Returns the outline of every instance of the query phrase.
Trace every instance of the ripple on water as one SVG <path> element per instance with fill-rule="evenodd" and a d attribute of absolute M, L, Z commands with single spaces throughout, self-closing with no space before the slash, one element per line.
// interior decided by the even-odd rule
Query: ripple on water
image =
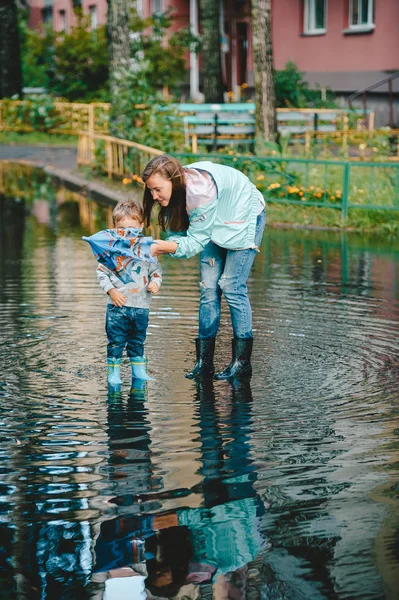
<path fill-rule="evenodd" d="M 155 378 L 145 394 L 138 389 L 129 395 L 129 369 L 124 363 L 122 393 L 108 396 L 105 387 L 104 299 L 95 281 L 95 264 L 76 232 L 36 231 L 34 217 L 27 216 L 25 242 L 0 257 L 3 274 L 0 315 L 1 355 L 0 408 L 0 534 L 4 543 L 4 581 L 12 582 L 16 573 L 40 590 L 49 573 L 67 589 L 88 587 L 98 540 L 104 531 L 113 532 L 109 542 L 117 545 L 121 532 L 151 515 L 176 516 L 189 531 L 200 563 L 204 560 L 196 544 L 214 542 L 206 551 L 217 564 L 240 557 L 249 564 L 248 585 L 269 598 L 307 598 L 374 599 L 395 597 L 397 513 L 394 507 L 397 474 L 399 314 L 398 279 L 387 275 L 398 271 L 399 257 L 393 245 L 382 252 L 365 240 L 364 250 L 352 252 L 350 237 L 346 256 L 332 235 L 269 231 L 248 283 L 254 312 L 254 375 L 250 385 L 196 384 L 182 377 L 194 361 L 199 282 L 198 259 L 182 262 L 164 258 L 164 284 L 153 302 L 146 349 L 150 374 Z M 215 359 L 218 367 L 229 361 L 231 330 L 225 305 Z M 321 266 L 312 264 L 321 247 L 329 249 Z M 360 277 L 363 254 L 367 254 L 370 269 Z M 229 582 L 239 590 L 239 570 Z M 22 567 L 26 553 L 35 558 Z M 75 584 L 65 574 L 74 572 Z"/>

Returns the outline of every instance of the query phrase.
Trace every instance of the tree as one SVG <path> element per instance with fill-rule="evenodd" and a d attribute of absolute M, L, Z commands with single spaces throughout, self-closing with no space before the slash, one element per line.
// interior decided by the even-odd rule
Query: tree
<path fill-rule="evenodd" d="M 131 8 L 129 22 L 130 33 L 129 40 L 129 58 L 125 55 L 124 60 L 118 65 L 114 88 L 111 95 L 112 101 L 110 116 L 111 130 L 113 136 L 138 142 L 168 151 L 175 151 L 184 145 L 183 126 L 174 108 L 167 105 L 161 94 L 161 87 L 175 85 L 185 72 L 185 52 L 196 40 L 189 31 L 184 29 L 167 36 L 167 31 L 171 28 L 171 10 L 143 19 Z"/>
<path fill-rule="evenodd" d="M 256 114 L 255 119 L 255 147 L 257 151 L 262 149 L 264 141 L 270 142 L 274 140 L 276 129 L 276 111 L 275 107 L 276 103 L 275 93 L 271 17 L 271 0 L 252 0 L 252 26 L 253 46 Z"/>
<path fill-rule="evenodd" d="M 22 81 L 19 34 L 17 14 L 18 14 L 15 0 L 0 0 L 0 98 L 9 97 L 16 95 L 21 95 L 22 89 Z"/>
<path fill-rule="evenodd" d="M 203 87 L 205 98 L 205 102 L 212 103 L 218 103 L 223 102 L 223 88 L 222 57 L 220 39 L 220 0 L 201 0 L 202 43 L 202 51 L 204 80 Z"/>
<path fill-rule="evenodd" d="M 111 135 L 115 135 L 120 128 L 118 122 L 123 116 L 117 108 L 120 95 L 126 92 L 127 78 L 131 65 L 130 34 L 129 22 L 130 18 L 129 4 L 129 0 L 108 0 L 108 18 L 107 22 L 109 49 L 110 88 L 112 109 L 110 115 L 110 122 L 109 127 Z"/>
<path fill-rule="evenodd" d="M 101 26 L 92 31 L 89 26 L 89 17 L 83 15 L 81 10 L 76 11 L 77 23 L 70 31 L 58 34 L 54 45 L 55 67 L 52 79 L 51 92 L 57 96 L 63 96 L 72 102 L 101 100 L 107 98 L 108 72 L 108 58 L 106 32 L 105 27 Z"/>

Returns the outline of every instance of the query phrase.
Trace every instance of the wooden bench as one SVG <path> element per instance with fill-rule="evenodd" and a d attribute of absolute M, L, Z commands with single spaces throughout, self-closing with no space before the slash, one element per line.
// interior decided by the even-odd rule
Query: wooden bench
<path fill-rule="evenodd" d="M 193 153 L 198 151 L 198 143 L 207 146 L 212 146 L 215 151 L 219 146 L 234 145 L 247 145 L 253 146 L 255 130 L 255 104 L 237 103 L 231 104 L 181 104 L 177 107 L 180 114 L 183 114 L 183 119 L 186 142 L 188 146 L 191 139 Z"/>
<path fill-rule="evenodd" d="M 186 103 L 177 105 L 178 110 L 183 119 L 186 143 L 188 146 L 191 138 L 192 152 L 198 152 L 198 145 L 211 146 L 214 151 L 219 147 L 228 145 L 253 147 L 255 130 L 255 103 L 203 104 Z M 348 111 L 341 110 L 315 109 L 277 109 L 277 128 L 280 134 L 284 136 L 288 135 L 303 136 L 306 146 L 310 145 L 311 134 L 315 132 L 326 133 L 326 134 L 348 129 Z M 365 111 L 357 111 L 360 119 Z"/>

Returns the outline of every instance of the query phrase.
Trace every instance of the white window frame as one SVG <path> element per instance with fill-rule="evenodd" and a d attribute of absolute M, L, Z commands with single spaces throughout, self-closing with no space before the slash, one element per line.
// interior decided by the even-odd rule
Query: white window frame
<path fill-rule="evenodd" d="M 97 29 L 98 25 L 98 12 L 96 3 L 91 5 L 89 5 L 90 23 L 91 29 L 93 31 Z"/>
<path fill-rule="evenodd" d="M 67 18 L 66 10 L 65 9 L 61 9 L 60 11 L 59 9 L 59 17 L 60 31 L 67 32 L 68 29 Z"/>
<path fill-rule="evenodd" d="M 52 5 L 48 6 L 44 6 L 42 9 L 42 20 L 44 25 L 49 26 L 53 26 L 54 18 L 53 9 Z"/>
<path fill-rule="evenodd" d="M 316 17 L 315 4 L 316 0 L 304 0 L 304 25 L 303 29 L 305 35 L 318 35 L 323 34 L 327 32 L 327 0 L 324 0 L 324 28 L 316 28 Z"/>
<path fill-rule="evenodd" d="M 367 15 L 367 23 L 353 23 L 353 14 L 354 6 L 363 0 L 350 0 L 349 5 L 349 30 L 354 31 L 369 31 L 375 28 L 374 17 L 374 0 L 368 0 Z"/>
<path fill-rule="evenodd" d="M 139 17 L 143 17 L 144 13 L 143 2 L 143 0 L 136 0 L 135 2 L 135 6 L 137 13 Z"/>
<path fill-rule="evenodd" d="M 151 0 L 151 13 L 154 14 L 161 14 L 163 11 L 163 0 Z"/>

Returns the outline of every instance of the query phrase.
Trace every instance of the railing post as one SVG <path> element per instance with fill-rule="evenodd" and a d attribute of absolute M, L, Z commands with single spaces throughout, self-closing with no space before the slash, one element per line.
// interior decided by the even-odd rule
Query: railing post
<path fill-rule="evenodd" d="M 106 156 L 107 170 L 108 178 L 111 179 L 112 177 L 112 145 L 111 141 L 107 140 L 106 143 Z"/>
<path fill-rule="evenodd" d="M 389 108 L 389 113 L 390 127 L 393 128 L 395 127 L 394 119 L 393 104 L 392 82 L 391 78 L 388 82 L 388 88 Z"/>
<path fill-rule="evenodd" d="M 197 153 L 198 149 L 198 141 L 197 134 L 193 134 L 192 137 L 192 153 L 195 154 Z"/>
<path fill-rule="evenodd" d="M 369 130 L 373 131 L 374 130 L 375 112 L 373 111 L 372 110 L 369 114 Z"/>
<path fill-rule="evenodd" d="M 89 104 L 88 107 L 88 130 L 89 134 L 94 134 L 94 108 L 93 104 Z"/>
<path fill-rule="evenodd" d="M 342 140 L 343 144 L 342 146 L 345 156 L 349 155 L 348 154 L 348 123 L 349 119 L 347 114 L 345 114 L 343 118 L 343 135 Z"/>
<path fill-rule="evenodd" d="M 218 129 L 218 115 L 219 114 L 215 113 L 214 118 L 214 137 L 213 150 L 216 151 L 217 151 L 217 147 Z"/>
<path fill-rule="evenodd" d="M 344 166 L 343 179 L 342 202 L 341 200 L 342 220 L 345 225 L 348 217 L 349 205 L 349 199 L 350 177 L 350 164 L 348 160 Z"/>
<path fill-rule="evenodd" d="M 309 155 L 311 140 L 311 135 L 309 130 L 308 130 L 306 131 L 305 132 L 305 153 L 307 157 Z"/>

